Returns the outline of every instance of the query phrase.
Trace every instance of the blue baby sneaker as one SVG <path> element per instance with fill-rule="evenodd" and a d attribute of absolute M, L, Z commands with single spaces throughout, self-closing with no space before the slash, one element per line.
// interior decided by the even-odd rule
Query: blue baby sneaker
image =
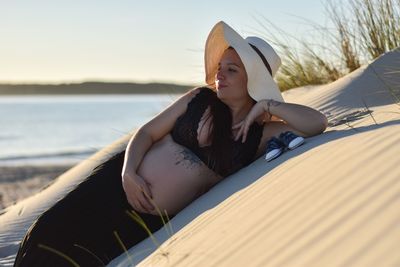
<path fill-rule="evenodd" d="M 279 135 L 279 139 L 284 145 L 286 147 L 291 150 L 296 148 L 304 143 L 304 138 L 293 133 L 294 132 L 288 131 L 286 132 L 284 132 Z"/>
<path fill-rule="evenodd" d="M 265 159 L 268 161 L 270 161 L 281 155 L 285 148 L 285 146 L 278 138 L 274 137 L 272 137 L 267 143 L 266 154 Z"/>

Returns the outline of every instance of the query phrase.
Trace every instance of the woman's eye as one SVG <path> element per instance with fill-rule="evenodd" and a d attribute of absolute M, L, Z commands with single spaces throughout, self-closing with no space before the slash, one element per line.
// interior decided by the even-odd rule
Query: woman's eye
<path fill-rule="evenodd" d="M 227 69 L 232 72 L 236 72 L 236 70 L 231 68 Z"/>

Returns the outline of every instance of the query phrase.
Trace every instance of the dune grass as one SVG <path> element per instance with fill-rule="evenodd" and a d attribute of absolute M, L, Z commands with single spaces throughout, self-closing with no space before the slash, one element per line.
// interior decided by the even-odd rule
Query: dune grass
<path fill-rule="evenodd" d="M 276 76 L 276 80 L 282 91 L 301 86 L 323 84 L 334 81 L 387 52 L 400 47 L 400 0 L 351 0 L 347 1 L 333 0 L 326 3 L 326 13 L 334 29 L 328 28 L 303 19 L 310 27 L 309 36 L 296 37 L 288 34 L 264 17 L 256 20 L 263 30 L 263 36 L 275 46 L 282 57 L 282 65 Z M 278 34 L 272 33 L 274 29 Z"/>

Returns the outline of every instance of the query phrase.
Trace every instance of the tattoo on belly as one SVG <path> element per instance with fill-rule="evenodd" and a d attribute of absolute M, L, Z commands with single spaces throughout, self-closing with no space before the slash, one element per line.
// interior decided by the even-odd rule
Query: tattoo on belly
<path fill-rule="evenodd" d="M 175 165 L 182 164 L 183 164 L 187 167 L 201 166 L 202 162 L 193 152 L 188 149 L 183 149 L 178 151 L 177 150 L 178 156 Z"/>

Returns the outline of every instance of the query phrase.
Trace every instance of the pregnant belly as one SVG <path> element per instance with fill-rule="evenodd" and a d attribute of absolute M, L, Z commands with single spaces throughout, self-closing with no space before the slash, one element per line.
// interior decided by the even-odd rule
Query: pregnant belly
<path fill-rule="evenodd" d="M 168 214 L 175 214 L 185 207 L 192 201 L 203 193 L 219 180 L 219 177 L 204 164 L 196 155 L 186 148 L 175 143 L 172 139 L 170 135 L 168 135 L 153 145 L 144 157 L 138 169 L 137 173 L 149 183 L 153 198 L 153 203 L 155 203 L 160 211 L 166 210 Z M 157 214 L 157 211 L 153 211 L 152 214 Z"/>

